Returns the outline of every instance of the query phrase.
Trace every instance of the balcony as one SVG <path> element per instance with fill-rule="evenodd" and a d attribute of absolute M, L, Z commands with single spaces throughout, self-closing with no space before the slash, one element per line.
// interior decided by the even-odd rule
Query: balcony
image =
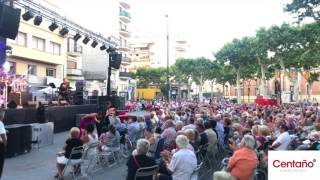
<path fill-rule="evenodd" d="M 82 76 L 82 70 L 80 69 L 67 69 L 67 75 L 76 76 Z"/>
<path fill-rule="evenodd" d="M 122 64 L 130 64 L 131 63 L 131 59 L 128 57 L 122 57 Z"/>
<path fill-rule="evenodd" d="M 122 51 L 130 51 L 130 47 L 127 45 L 120 45 L 119 50 Z"/>
<path fill-rule="evenodd" d="M 65 62 L 65 58 L 63 54 L 59 55 L 53 54 L 48 52 L 42 51 L 35 49 L 30 48 L 16 45 L 15 44 L 11 44 L 12 50 L 11 56 L 14 57 L 22 58 L 44 63 L 57 64 L 64 64 Z"/>
<path fill-rule="evenodd" d="M 176 51 L 183 52 L 187 51 L 186 50 L 186 48 L 184 47 L 176 47 Z"/>
<path fill-rule="evenodd" d="M 75 47 L 77 48 L 72 49 L 68 49 L 67 55 L 69 56 L 76 57 L 80 57 L 82 53 L 82 47 L 80 46 Z"/>
<path fill-rule="evenodd" d="M 121 12 L 120 10 L 119 16 L 121 20 L 125 23 L 129 23 L 131 20 L 131 18 L 130 13 L 124 10 L 122 10 Z"/>
<path fill-rule="evenodd" d="M 130 7 L 129 0 L 120 0 L 120 5 L 124 8 L 126 9 L 130 9 L 131 5 Z"/>
<path fill-rule="evenodd" d="M 130 75 L 130 73 L 128 72 L 119 72 L 119 77 L 122 78 L 131 78 Z"/>
<path fill-rule="evenodd" d="M 125 37 L 130 37 L 131 36 L 131 32 L 127 31 L 129 30 L 124 29 L 120 29 L 119 31 L 120 35 L 121 35 Z"/>

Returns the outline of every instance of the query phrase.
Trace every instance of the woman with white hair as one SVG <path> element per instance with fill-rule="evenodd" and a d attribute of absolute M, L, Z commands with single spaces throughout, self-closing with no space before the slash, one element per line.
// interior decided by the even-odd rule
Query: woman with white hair
<path fill-rule="evenodd" d="M 81 158 L 82 154 L 80 153 L 71 155 L 72 150 L 73 148 L 82 146 L 83 144 L 79 137 L 80 135 L 80 129 L 76 127 L 72 127 L 70 131 L 69 138 L 67 139 L 63 148 L 64 152 L 59 153 L 57 159 L 57 164 L 56 164 L 58 172 L 55 177 L 56 178 L 63 179 L 62 174 L 62 172 L 69 158 L 71 159 L 71 164 L 79 164 L 77 163 L 81 162 Z M 78 170 L 80 169 L 75 169 Z"/>
<path fill-rule="evenodd" d="M 133 180 L 135 179 L 136 171 L 140 168 L 146 167 L 150 167 L 156 165 L 156 163 L 154 159 L 149 157 L 146 155 L 149 150 L 150 146 L 150 144 L 148 140 L 144 139 L 139 139 L 137 142 L 136 152 L 135 155 L 130 156 L 130 157 L 127 163 L 128 171 L 127 178 L 125 179 L 129 180 Z M 147 177 L 144 177 L 143 180 L 153 180 L 153 177 L 151 176 Z"/>
<path fill-rule="evenodd" d="M 240 149 L 234 152 L 233 156 L 229 159 L 227 171 L 229 172 L 223 171 L 215 172 L 214 175 L 214 180 L 250 180 L 254 175 L 255 170 L 258 163 L 257 155 L 256 154 L 253 150 L 255 146 L 255 140 L 253 136 L 251 135 L 245 135 L 241 141 Z"/>
<path fill-rule="evenodd" d="M 159 176 L 159 180 L 182 180 L 197 179 L 197 177 L 191 177 L 193 173 L 197 166 L 197 159 L 194 152 L 188 149 L 189 142 L 188 138 L 184 135 L 178 135 L 176 139 L 177 150 L 173 155 L 172 157 L 168 156 L 166 157 L 168 160 L 167 168 L 168 170 L 171 174 L 171 176 L 166 175 L 164 174 L 160 174 Z"/>

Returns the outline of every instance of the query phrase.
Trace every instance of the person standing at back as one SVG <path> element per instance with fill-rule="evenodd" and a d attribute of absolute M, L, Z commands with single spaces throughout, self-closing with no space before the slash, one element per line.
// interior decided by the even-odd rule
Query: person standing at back
<path fill-rule="evenodd" d="M 0 112 L 0 180 L 1 178 L 4 165 L 5 156 L 7 141 L 6 131 L 3 123 L 4 117 L 5 117 L 5 113 L 4 109 L 1 109 Z"/>

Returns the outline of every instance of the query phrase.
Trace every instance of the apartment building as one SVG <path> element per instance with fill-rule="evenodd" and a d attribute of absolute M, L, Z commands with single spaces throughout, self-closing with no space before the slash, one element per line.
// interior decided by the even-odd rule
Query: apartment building
<path fill-rule="evenodd" d="M 130 52 L 130 46 L 129 39 L 131 36 L 131 32 L 129 26 L 130 26 L 131 18 L 130 12 L 129 12 L 131 7 L 130 2 L 130 0 L 119 0 L 119 31 L 118 36 L 119 34 L 120 47 L 120 51 L 122 54 L 122 61 L 121 66 L 119 70 L 118 92 L 122 95 L 128 97 L 126 98 L 131 99 L 134 97 L 135 91 L 135 81 L 131 79 L 129 72 L 129 67 L 131 62 L 131 58 L 129 54 Z"/>
<path fill-rule="evenodd" d="M 132 37 L 131 42 L 131 48 L 130 52 L 131 62 L 130 69 L 135 70 L 140 67 L 150 67 L 154 68 L 159 67 L 166 67 L 167 63 L 167 45 L 166 36 L 156 35 L 150 36 L 138 36 Z M 169 65 L 173 65 L 178 58 L 184 58 L 188 57 L 188 44 L 186 40 L 177 36 L 171 35 L 169 43 Z"/>
<path fill-rule="evenodd" d="M 65 39 L 59 35 L 58 30 L 52 32 L 48 29 L 49 23 L 45 21 L 39 26 L 35 26 L 32 21 L 25 21 L 21 20 L 18 34 L 15 40 L 8 40 L 8 45 L 12 48 L 11 52 L 8 56 L 7 59 L 10 65 L 10 70 L 12 73 L 26 77 L 29 83 L 30 87 L 30 91 L 34 91 L 42 87 L 46 86 L 50 83 L 54 83 L 57 87 L 65 76 L 66 58 L 66 52 Z"/>

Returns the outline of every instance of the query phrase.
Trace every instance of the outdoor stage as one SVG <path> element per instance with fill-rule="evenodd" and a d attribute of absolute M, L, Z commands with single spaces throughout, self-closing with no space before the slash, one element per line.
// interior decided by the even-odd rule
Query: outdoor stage
<path fill-rule="evenodd" d="M 72 127 L 76 126 L 76 115 L 79 114 L 85 114 L 90 113 L 97 112 L 97 105 L 70 105 L 66 106 L 55 106 L 47 107 L 46 110 L 46 117 L 49 122 L 53 122 L 54 124 L 54 131 L 55 133 L 60 132 L 67 131 Z M 8 109 L 6 110 L 6 114 L 4 122 L 5 125 L 20 124 L 26 124 L 37 123 L 36 116 L 36 109 L 34 108 L 25 108 L 21 109 Z"/>

